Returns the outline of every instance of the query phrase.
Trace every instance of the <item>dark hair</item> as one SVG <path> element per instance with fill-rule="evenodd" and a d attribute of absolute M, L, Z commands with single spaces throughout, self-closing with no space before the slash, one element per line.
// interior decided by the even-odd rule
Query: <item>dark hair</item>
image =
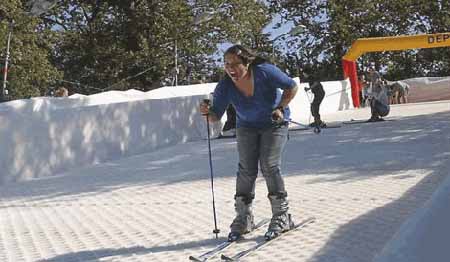
<path fill-rule="evenodd" d="M 242 61 L 244 65 L 251 65 L 249 66 L 260 64 L 267 62 L 267 60 L 255 54 L 248 49 L 242 46 L 242 45 L 237 44 L 232 46 L 225 51 L 224 56 L 231 54 L 238 56 Z"/>
<path fill-rule="evenodd" d="M 61 87 L 57 89 L 54 94 L 55 97 L 67 97 L 68 95 L 68 89 L 64 87 Z"/>

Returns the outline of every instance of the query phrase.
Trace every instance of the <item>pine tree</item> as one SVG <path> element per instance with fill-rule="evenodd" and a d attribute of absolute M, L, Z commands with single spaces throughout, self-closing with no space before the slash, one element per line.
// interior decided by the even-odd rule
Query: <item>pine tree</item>
<path fill-rule="evenodd" d="M 11 33 L 10 52 L 6 87 L 8 91 L 8 99 L 15 99 L 46 95 L 52 89 L 52 85 L 62 75 L 51 62 L 51 51 L 54 44 L 52 34 L 40 29 L 38 25 L 38 20 L 25 12 L 26 8 L 21 1 L 17 0 L 11 0 L 0 2 L 0 42 L 2 47 L 1 52 L 1 65 L 4 70 L 7 47 L 7 42 L 8 34 Z M 3 85 L 4 76 L 2 73 L 1 79 Z"/>
<path fill-rule="evenodd" d="M 287 66 L 312 68 L 324 77 L 329 78 L 342 78 L 342 73 L 341 59 L 353 42 L 359 38 L 363 38 L 447 32 L 450 27 L 449 2 L 442 0 L 434 1 L 410 0 L 387 1 L 381 0 L 348 1 L 336 0 L 294 0 L 274 1 L 269 1 L 272 12 L 281 13 L 284 21 L 293 21 L 297 24 L 303 24 L 307 26 L 308 30 L 303 36 L 292 39 L 289 43 L 294 51 L 286 56 Z M 365 70 L 368 65 L 375 65 L 376 69 L 387 68 L 387 76 L 392 79 L 422 76 L 450 75 L 450 67 L 447 58 L 450 52 L 449 48 L 410 50 L 380 53 L 369 53 L 362 56 L 358 61 L 360 70 Z"/>

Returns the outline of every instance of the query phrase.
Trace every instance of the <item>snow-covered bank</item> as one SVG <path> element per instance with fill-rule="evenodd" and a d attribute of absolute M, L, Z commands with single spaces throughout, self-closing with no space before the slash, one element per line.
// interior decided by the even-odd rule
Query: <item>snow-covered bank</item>
<path fill-rule="evenodd" d="M 72 167 L 87 165 L 134 154 L 150 151 L 163 146 L 199 139 L 203 137 L 202 130 L 205 130 L 204 122 L 197 110 L 198 100 L 206 96 L 194 96 L 190 97 L 150 100 L 146 100 L 72 108 L 33 112 L 32 114 L 21 114 L 13 111 L 0 115 L 1 122 L 0 133 L 2 147 L 6 149 L 0 152 L 2 181 L 14 181 L 51 175 Z"/>
<path fill-rule="evenodd" d="M 132 155 L 150 151 L 169 145 L 206 138 L 206 123 L 198 111 L 199 100 L 207 98 L 214 89 L 215 83 L 190 86 L 166 87 L 146 92 L 134 90 L 105 92 L 89 96 L 76 95 L 68 98 L 51 98 L 43 97 L 16 101 L 0 104 L 0 145 L 3 149 L 0 153 L 0 182 L 19 181 L 56 174 L 75 167 L 84 166 L 119 158 L 126 155 Z M 321 107 L 322 114 L 350 108 L 350 89 L 347 81 L 323 82 L 327 95 Z M 310 118 L 310 100 L 313 94 L 307 94 L 303 88 L 308 85 L 302 84 L 298 94 L 292 103 L 292 119 L 307 124 Z M 218 135 L 222 124 L 213 125 L 213 137 Z"/>

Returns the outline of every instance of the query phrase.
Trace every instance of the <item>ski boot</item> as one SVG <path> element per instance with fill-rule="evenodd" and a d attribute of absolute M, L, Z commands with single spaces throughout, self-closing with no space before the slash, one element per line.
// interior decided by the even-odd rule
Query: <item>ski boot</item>
<path fill-rule="evenodd" d="M 292 229 L 295 225 L 292 219 L 290 214 L 287 212 L 289 208 L 288 203 L 286 197 L 273 195 L 269 195 L 269 199 L 271 204 L 272 210 L 273 215 L 267 231 L 264 237 L 268 241 L 277 237 L 283 233 Z"/>
<path fill-rule="evenodd" d="M 237 214 L 230 227 L 230 232 L 228 236 L 228 241 L 233 242 L 241 238 L 242 235 L 251 232 L 254 228 L 254 218 L 252 212 L 252 208 L 251 199 L 249 202 L 247 197 L 237 196 L 235 198 L 235 209 Z"/>
<path fill-rule="evenodd" d="M 378 116 L 373 116 L 366 122 L 374 122 L 385 121 L 384 119 Z"/>
<path fill-rule="evenodd" d="M 327 126 L 325 122 L 319 119 L 320 120 L 316 120 L 309 125 L 310 127 L 314 127 L 313 128 L 318 126 L 320 128 L 326 128 Z"/>
<path fill-rule="evenodd" d="M 327 125 L 324 121 L 320 120 L 319 125 L 320 128 L 326 128 L 327 126 Z"/>

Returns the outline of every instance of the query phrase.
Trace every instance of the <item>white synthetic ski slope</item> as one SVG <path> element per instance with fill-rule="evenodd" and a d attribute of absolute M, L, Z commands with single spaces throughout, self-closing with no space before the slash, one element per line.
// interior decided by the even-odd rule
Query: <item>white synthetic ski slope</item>
<path fill-rule="evenodd" d="M 217 244 L 212 233 L 213 223 L 207 147 L 206 140 L 171 146 L 148 153 L 57 174 L 48 178 L 0 186 L 0 261 L 64 262 L 69 261 L 186 261 L 189 255 L 201 253 Z M 358 262 L 371 261 L 409 218 L 426 203 L 449 173 L 450 167 L 449 121 L 450 117 L 450 100 L 431 103 L 392 106 L 391 118 L 397 120 L 370 124 L 350 125 L 340 128 L 324 130 L 319 136 L 309 131 L 291 132 L 285 155 L 283 167 L 293 216 L 299 218 L 314 215 L 318 220 L 311 226 L 247 257 L 244 261 L 309 261 Z M 212 145 L 218 225 L 221 230 L 219 241 L 224 240 L 233 216 L 234 177 L 237 164 L 234 139 L 212 140 Z M 259 177 L 256 185 L 255 214 L 257 219 L 270 216 L 264 181 Z M 327 116 L 326 121 L 369 118 L 369 109 L 359 109 Z M 248 245 L 244 243 L 226 252 L 230 255 Z"/>

